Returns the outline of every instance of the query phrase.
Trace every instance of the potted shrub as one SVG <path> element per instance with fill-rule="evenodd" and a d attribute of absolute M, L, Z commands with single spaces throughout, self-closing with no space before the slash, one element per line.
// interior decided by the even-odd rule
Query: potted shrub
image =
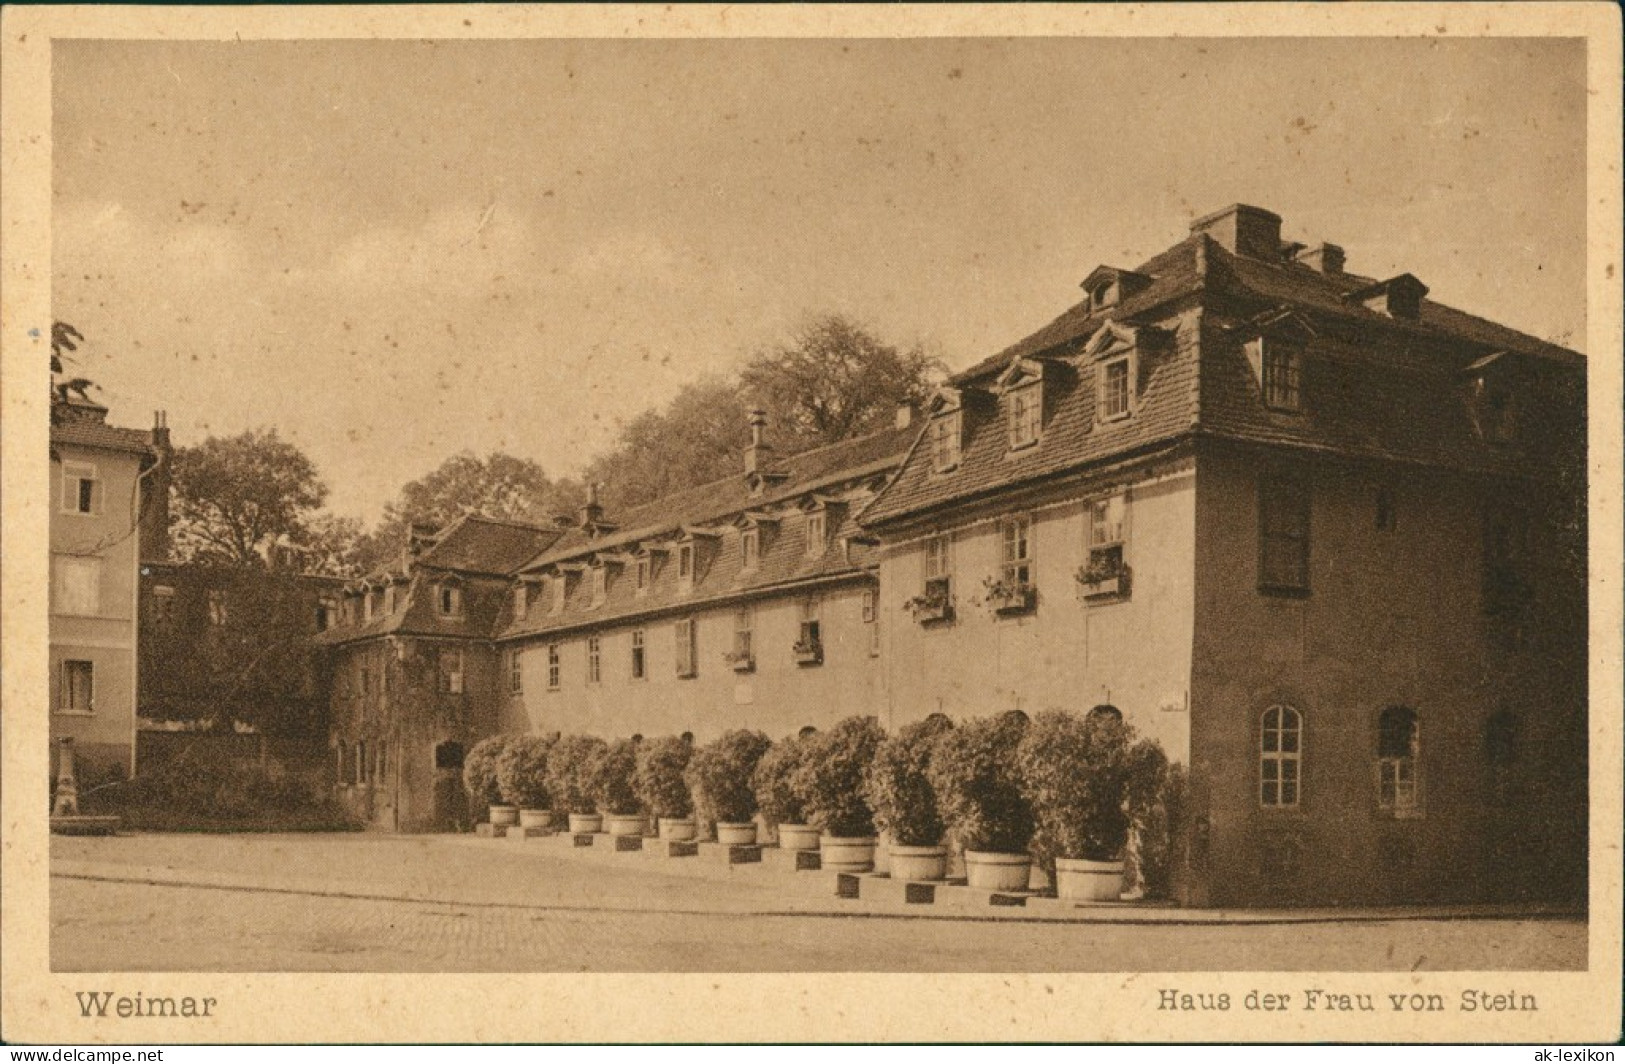
<path fill-rule="evenodd" d="M 1023 737 L 1016 756 L 1022 791 L 1032 807 L 1037 826 L 1033 847 L 1045 868 L 1052 871 L 1057 895 L 1062 898 L 1097 901 L 1118 901 L 1123 888 L 1123 853 L 1129 831 L 1126 798 L 1131 731 L 1116 714 L 1096 713 L 1083 717 L 1058 709 L 1037 714 Z"/>
<path fill-rule="evenodd" d="M 1125 597 L 1129 594 L 1131 574 L 1128 566 L 1122 562 L 1121 553 L 1100 553 L 1077 571 L 1076 578 L 1086 599 Z"/>
<path fill-rule="evenodd" d="M 1125 893 L 1135 897 L 1163 899 L 1172 897 L 1180 856 L 1176 842 L 1183 837 L 1188 785 L 1184 766 L 1169 761 L 1155 740 L 1141 740 L 1129 749 L 1127 759 L 1126 799 L 1129 828 L 1125 854 Z"/>
<path fill-rule="evenodd" d="M 922 593 L 906 601 L 903 608 L 910 613 L 915 621 L 922 625 L 953 620 L 953 602 L 949 578 L 936 578 L 927 581 Z"/>
<path fill-rule="evenodd" d="M 874 815 L 864 795 L 864 778 L 885 735 L 876 717 L 851 717 L 841 721 L 828 731 L 810 736 L 808 752 L 791 783 L 801 795 L 808 821 L 821 829 L 821 866 L 828 871 L 868 871 L 874 867 L 876 842 Z"/>
<path fill-rule="evenodd" d="M 990 577 L 984 580 L 984 598 L 999 615 L 1029 612 L 1036 608 L 1037 592 L 1034 584 L 1001 577 L 997 578 Z"/>
<path fill-rule="evenodd" d="M 684 775 L 693 754 L 692 744 L 678 737 L 664 737 L 640 743 L 636 749 L 633 789 L 643 808 L 657 819 L 659 838 L 682 842 L 696 837 L 693 801 Z"/>
<path fill-rule="evenodd" d="M 609 744 L 593 765 L 591 787 L 597 809 L 604 817 L 605 830 L 612 836 L 643 836 L 647 821 L 633 784 L 639 742 L 635 739 L 622 739 Z"/>
<path fill-rule="evenodd" d="M 475 806 L 488 808 L 490 821 L 495 827 L 517 823 L 518 811 L 516 807 L 505 804 L 497 775 L 497 761 L 507 744 L 507 736 L 493 735 L 478 742 L 469 751 L 464 760 L 463 775 L 465 788 Z"/>
<path fill-rule="evenodd" d="M 514 736 L 507 742 L 495 764 L 498 786 L 504 803 L 518 808 L 518 825 L 523 828 L 537 827 L 548 828 L 552 823 L 551 800 L 547 785 L 547 758 L 553 742 L 539 735 Z"/>
<path fill-rule="evenodd" d="M 764 821 L 776 830 L 779 848 L 789 850 L 816 850 L 819 846 L 820 829 L 808 824 L 803 798 L 795 783 L 801 765 L 810 752 L 810 740 L 814 736 L 800 737 L 791 736 L 775 744 L 761 757 L 751 778 L 753 792 Z"/>
<path fill-rule="evenodd" d="M 893 879 L 916 881 L 942 880 L 946 875 L 948 849 L 943 843 L 945 828 L 928 773 L 931 756 L 939 736 L 953 727 L 946 715 L 935 713 L 925 719 L 905 726 L 880 744 L 865 776 L 864 793 L 873 812 L 876 826 L 889 837 L 890 873 Z"/>
<path fill-rule="evenodd" d="M 695 804 L 697 818 L 714 823 L 718 843 L 733 845 L 750 845 L 756 843 L 757 831 L 754 819 L 759 808 L 752 784 L 757 767 L 772 746 L 767 736 L 761 732 L 740 729 L 728 732 L 718 739 L 695 750 L 684 775 Z"/>
<path fill-rule="evenodd" d="M 1015 772 L 1015 752 L 1026 726 L 1026 718 L 1018 712 L 968 721 L 942 734 L 935 745 L 927 773 L 952 842 L 964 851 L 968 883 L 979 888 L 1002 890 L 1026 890 L 1030 879 L 1031 857 L 1028 848 L 1034 833 L 1033 812 L 1020 790 Z"/>
<path fill-rule="evenodd" d="M 602 817 L 597 811 L 593 783 L 597 765 L 607 750 L 606 743 L 595 737 L 568 734 L 555 742 L 547 757 L 547 786 L 555 805 L 567 814 L 569 830 L 572 834 L 594 833 L 602 830 Z"/>

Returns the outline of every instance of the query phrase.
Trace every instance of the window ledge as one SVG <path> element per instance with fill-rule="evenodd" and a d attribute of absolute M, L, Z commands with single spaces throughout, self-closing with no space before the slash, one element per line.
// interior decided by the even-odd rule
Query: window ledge
<path fill-rule="evenodd" d="M 80 710 L 59 708 L 55 711 L 57 715 L 61 716 L 82 717 L 93 717 L 97 715 L 94 710 Z"/>

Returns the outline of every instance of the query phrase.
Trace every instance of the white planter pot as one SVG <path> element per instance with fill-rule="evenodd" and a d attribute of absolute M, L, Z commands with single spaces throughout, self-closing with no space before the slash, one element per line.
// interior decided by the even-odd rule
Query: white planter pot
<path fill-rule="evenodd" d="M 510 826 L 518 823 L 520 810 L 516 807 L 504 805 L 491 805 L 489 809 L 490 822 L 495 826 Z"/>
<path fill-rule="evenodd" d="M 757 825 L 753 822 L 734 823 L 726 822 L 718 822 L 715 826 L 717 842 L 723 845 L 754 845 L 757 840 Z"/>
<path fill-rule="evenodd" d="M 874 859 L 878 840 L 874 837 L 840 837 L 823 835 L 820 842 L 821 868 L 825 871 L 854 873 L 871 871 L 874 866 Z"/>
<path fill-rule="evenodd" d="M 661 840 L 674 841 L 689 841 L 695 839 L 697 832 L 696 821 L 692 818 L 675 818 L 659 817 L 658 822 L 658 836 Z"/>
<path fill-rule="evenodd" d="M 918 882 L 940 881 L 946 878 L 948 851 L 946 846 L 903 846 L 892 844 L 887 848 L 889 853 L 889 872 L 892 879 L 901 881 Z"/>
<path fill-rule="evenodd" d="M 817 828 L 802 824 L 781 824 L 777 826 L 779 849 L 803 851 L 817 851 L 820 847 L 821 830 Z"/>
<path fill-rule="evenodd" d="M 990 853 L 966 850 L 965 859 L 967 881 L 970 886 L 982 889 L 1002 891 L 1028 890 L 1032 858 L 1029 854 Z"/>
<path fill-rule="evenodd" d="M 603 828 L 603 819 L 600 813 L 583 814 L 571 813 L 567 815 L 570 834 L 592 834 L 601 832 Z"/>
<path fill-rule="evenodd" d="M 553 814 L 551 810 L 522 809 L 518 812 L 518 825 L 523 828 L 551 828 L 553 824 Z"/>
<path fill-rule="evenodd" d="M 1124 870 L 1124 861 L 1096 861 L 1080 859 L 1056 858 L 1056 895 L 1063 899 L 1086 901 L 1117 901 L 1121 898 Z"/>
<path fill-rule="evenodd" d="M 604 814 L 605 829 L 611 837 L 640 836 L 644 835 L 647 824 L 646 817 L 641 814 L 624 815 L 616 814 Z"/>

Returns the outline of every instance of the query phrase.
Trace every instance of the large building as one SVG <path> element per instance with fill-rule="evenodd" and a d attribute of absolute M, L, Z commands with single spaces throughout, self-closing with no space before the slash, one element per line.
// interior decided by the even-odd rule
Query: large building
<path fill-rule="evenodd" d="M 1430 300 L 1417 277 L 1370 278 L 1348 271 L 1340 247 L 1284 242 L 1277 215 L 1237 205 L 1196 221 L 1185 239 L 1132 269 L 1101 265 L 1085 278 L 1083 299 L 1037 333 L 953 377 L 912 426 L 774 461 L 759 422 L 739 475 L 608 516 L 591 503 L 567 530 L 536 530 L 463 572 L 431 566 L 438 546 L 350 601 L 351 625 L 325 637 L 345 648 L 334 698 L 340 761 L 365 778 L 380 758 L 423 781 L 454 763 L 438 752 L 492 731 L 713 736 L 735 726 L 781 735 L 866 713 L 892 728 L 940 711 L 959 718 L 1050 707 L 1117 713 L 1189 768 L 1192 792 L 1177 891 L 1188 905 L 1338 903 L 1575 895 L 1584 883 L 1586 784 L 1584 357 Z M 438 652 L 439 696 L 412 710 L 388 708 L 407 688 L 383 677 L 407 651 L 382 639 L 428 602 L 443 609 L 413 636 Z M 374 746 L 410 718 L 419 740 L 392 762 Z M 437 815 L 391 816 L 400 827 L 445 824 Z M 446 703 L 448 653 L 457 664 L 456 707 Z M 454 633 L 446 603 L 465 611 Z"/>
<path fill-rule="evenodd" d="M 144 548 L 150 549 L 167 534 L 169 437 L 161 416 L 151 433 L 106 424 L 107 408 L 76 396 L 53 403 L 50 436 L 50 739 L 73 738 L 82 781 L 98 782 L 135 773 L 136 691 L 138 632 L 138 563 Z"/>
<path fill-rule="evenodd" d="M 1565 892 L 1583 880 L 1586 739 L 1583 424 L 1584 360 L 1574 353 L 1429 301 L 1412 275 L 1377 280 L 1347 272 L 1340 248 L 1283 243 L 1276 215 L 1240 205 L 1196 221 L 1188 238 L 1132 270 L 1101 266 L 1084 281 L 1085 298 L 1038 333 L 959 375 L 937 396 L 910 461 L 859 518 L 884 544 L 881 568 L 892 721 L 1003 710 L 1110 707 L 1190 767 L 1193 799 L 1182 896 L 1193 905 L 1396 901 Z"/>

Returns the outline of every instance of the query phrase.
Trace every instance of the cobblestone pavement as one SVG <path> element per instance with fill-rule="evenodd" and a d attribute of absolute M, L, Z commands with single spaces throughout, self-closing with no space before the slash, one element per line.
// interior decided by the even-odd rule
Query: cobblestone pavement
<path fill-rule="evenodd" d="M 349 836 L 136 836 L 53 841 L 52 966 L 55 970 L 310 971 L 853 971 L 1498 970 L 1584 968 L 1586 924 L 1578 919 L 1387 920 L 1286 925 L 1130 925 L 1037 922 L 1015 914 L 984 920 L 841 900 L 809 892 L 801 878 L 760 869 L 710 875 L 675 874 L 668 863 L 634 854 L 577 855 L 538 841 L 509 845 L 464 839 Z"/>

